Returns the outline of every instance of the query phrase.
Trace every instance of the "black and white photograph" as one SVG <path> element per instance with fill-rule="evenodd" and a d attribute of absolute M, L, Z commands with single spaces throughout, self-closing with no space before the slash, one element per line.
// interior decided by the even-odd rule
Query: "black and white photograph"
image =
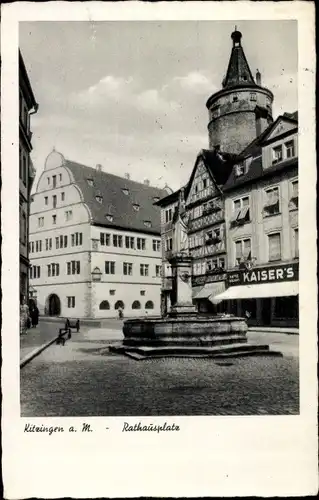
<path fill-rule="evenodd" d="M 19 28 L 20 158 L 21 416 L 242 415 L 299 414 L 298 346 L 299 342 L 298 129 L 298 61 L 296 21 L 232 21 L 197 22 L 21 22 Z M 75 401 L 70 406 L 69 393 Z"/>
<path fill-rule="evenodd" d="M 20 2 L 5 9 L 1 41 L 1 78 L 3 249 L 3 368 L 5 444 L 9 498 L 77 496 L 181 496 L 293 496 L 311 492 L 317 476 L 317 444 L 311 447 L 315 420 L 317 294 L 316 289 L 316 252 L 315 65 L 313 9 L 304 2 L 235 2 L 231 10 L 224 2 L 114 2 L 49 2 L 38 7 L 33 3 Z M 12 482 L 13 466 L 20 478 L 20 486 Z M 84 475 L 83 460 L 90 463 Z M 61 477 L 53 481 L 52 470 Z"/>

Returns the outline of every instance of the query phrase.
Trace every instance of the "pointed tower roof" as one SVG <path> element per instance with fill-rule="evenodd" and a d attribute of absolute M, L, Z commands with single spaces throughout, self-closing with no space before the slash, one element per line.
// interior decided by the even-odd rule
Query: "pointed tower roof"
<path fill-rule="evenodd" d="M 242 33 L 235 28 L 235 31 L 231 35 L 233 46 L 229 62 L 227 71 L 226 76 L 223 81 L 223 88 L 227 88 L 239 85 L 256 85 L 243 50 L 241 43 Z"/>

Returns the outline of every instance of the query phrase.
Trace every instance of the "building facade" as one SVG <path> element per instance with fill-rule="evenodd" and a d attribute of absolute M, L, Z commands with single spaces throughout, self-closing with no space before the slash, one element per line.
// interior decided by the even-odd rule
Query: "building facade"
<path fill-rule="evenodd" d="M 31 196 L 31 191 L 35 175 L 35 170 L 30 157 L 32 149 L 32 137 L 30 116 L 36 112 L 38 108 L 21 53 L 19 51 L 19 217 L 20 225 L 19 238 L 20 260 L 20 303 L 23 297 L 27 302 L 29 295 L 29 248 L 28 244 L 29 238 L 29 219 Z"/>
<path fill-rule="evenodd" d="M 278 325 L 298 325 L 298 275 L 299 271 L 298 228 L 298 120 L 297 113 L 286 113 L 273 121 L 272 114 L 273 94 L 261 84 L 261 74 L 257 71 L 256 82 L 252 75 L 241 44 L 242 34 L 236 30 L 231 36 L 233 45 L 223 88 L 208 99 L 209 122 L 208 127 L 210 149 L 201 151 L 197 158 L 188 183 L 182 190 L 185 194 L 185 208 L 189 211 L 188 226 L 189 253 L 193 258 L 192 281 L 194 302 L 200 312 L 230 312 L 240 316 L 246 314 L 251 324 Z M 179 202 L 180 191 L 165 198 L 158 203 L 162 210 L 162 235 L 166 251 L 163 255 L 163 289 L 169 297 L 168 278 L 167 251 L 174 252 L 174 211 Z"/>
<path fill-rule="evenodd" d="M 117 316 L 119 307 L 123 309 L 125 317 L 144 315 L 157 315 L 160 311 L 161 262 L 160 212 L 153 204 L 168 192 L 150 186 L 148 182 L 142 184 L 104 172 L 99 164 L 95 169 L 65 159 L 61 153 L 54 151 L 46 159 L 44 171 L 39 179 L 31 207 L 30 226 L 30 253 L 31 257 L 30 280 L 36 292 L 40 314 L 61 316 L 71 318 L 104 318 Z"/>

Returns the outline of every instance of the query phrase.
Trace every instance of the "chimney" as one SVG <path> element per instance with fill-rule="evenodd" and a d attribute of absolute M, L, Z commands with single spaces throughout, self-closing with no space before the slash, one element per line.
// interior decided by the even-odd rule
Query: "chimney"
<path fill-rule="evenodd" d="M 256 77 L 256 81 L 257 85 L 261 86 L 261 74 L 257 68 Z"/>
<path fill-rule="evenodd" d="M 124 177 L 126 178 L 124 179 L 130 180 L 130 174 L 129 173 L 125 173 Z"/>
<path fill-rule="evenodd" d="M 144 179 L 144 181 L 143 181 L 145 185 L 150 186 L 150 182 L 149 179 Z"/>
<path fill-rule="evenodd" d="M 97 164 L 96 167 L 96 171 L 101 172 L 102 168 L 102 165 L 101 164 Z"/>

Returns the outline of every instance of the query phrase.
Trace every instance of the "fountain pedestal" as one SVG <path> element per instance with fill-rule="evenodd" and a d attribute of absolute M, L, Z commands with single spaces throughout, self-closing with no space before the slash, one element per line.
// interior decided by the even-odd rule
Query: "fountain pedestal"
<path fill-rule="evenodd" d="M 184 253 L 176 253 L 170 260 L 172 271 L 174 294 L 176 298 L 169 312 L 169 316 L 173 317 L 185 315 L 192 315 L 196 314 L 196 308 L 192 301 L 192 289 L 191 285 L 192 265 L 192 257 Z"/>

